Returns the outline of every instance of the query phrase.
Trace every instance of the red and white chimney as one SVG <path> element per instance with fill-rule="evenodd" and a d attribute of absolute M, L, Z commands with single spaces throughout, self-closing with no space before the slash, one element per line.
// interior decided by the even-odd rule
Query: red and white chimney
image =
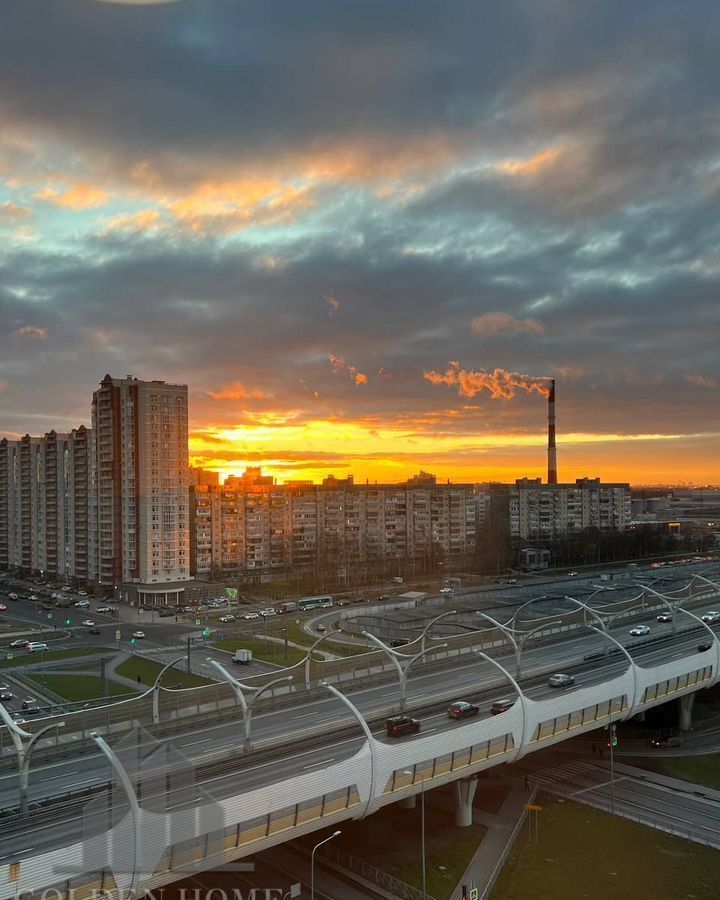
<path fill-rule="evenodd" d="M 555 428 L 556 426 L 555 407 L 555 380 L 551 379 L 548 397 L 548 466 L 547 484 L 558 484 L 557 463 L 556 440 Z"/>

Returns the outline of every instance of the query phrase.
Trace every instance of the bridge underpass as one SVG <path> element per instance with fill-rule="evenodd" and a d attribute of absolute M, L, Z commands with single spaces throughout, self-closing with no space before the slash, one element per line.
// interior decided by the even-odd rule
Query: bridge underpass
<path fill-rule="evenodd" d="M 130 868 L 145 888 L 158 887 L 184 875 L 186 866 L 211 867 L 221 860 L 240 859 L 294 837 L 364 815 L 425 789 L 464 779 L 501 762 L 512 762 L 527 754 L 605 724 L 627 718 L 670 699 L 685 697 L 717 681 L 719 648 L 716 640 L 710 652 L 697 651 L 697 629 L 690 628 L 651 644 L 630 663 L 622 654 L 597 657 L 599 637 L 591 633 L 586 637 L 596 659 L 575 665 L 576 688 L 554 694 L 547 684 L 548 665 L 566 668 L 576 657 L 578 647 L 565 656 L 566 639 L 537 649 L 548 661 L 528 659 L 517 702 L 506 714 L 451 723 L 443 712 L 448 700 L 471 693 L 483 705 L 513 689 L 495 666 L 464 654 L 444 658 L 445 676 L 432 669 L 410 682 L 420 689 L 408 699 L 414 713 L 423 719 L 421 734 L 394 742 L 383 737 L 377 717 L 393 711 L 398 697 L 386 684 L 353 691 L 350 697 L 362 707 L 357 725 L 348 725 L 349 711 L 329 688 L 312 684 L 311 694 L 303 699 L 301 690 L 273 698 L 278 707 L 257 716 L 255 751 L 239 753 L 241 730 L 236 720 L 215 727 L 224 729 L 230 741 L 223 750 L 206 728 L 187 735 L 195 745 L 193 794 L 171 808 L 162 808 L 165 790 L 152 790 L 139 778 L 143 807 L 132 816 L 108 786 L 110 769 L 77 754 L 68 762 L 39 760 L 32 786 L 53 784 L 58 795 L 69 784 L 71 764 L 101 789 L 88 816 L 86 798 L 74 796 L 64 808 L 41 807 L 24 820 L 7 816 L 4 823 L 2 898 L 54 887 L 64 896 L 89 897 L 93 890 L 111 890 L 126 886 Z M 0 796 L 6 800 L 13 790 L 12 774 L 0 779 Z M 710 589 L 693 601 L 706 605 L 717 596 Z M 176 719 L 170 723 L 176 731 L 188 730 L 188 722 Z M 359 727 L 368 719 L 372 728 L 363 733 Z M 189 749 L 180 742 L 176 749 L 181 756 Z M 234 737 L 237 752 L 229 752 Z M 87 840 L 88 828 L 97 839 Z"/>

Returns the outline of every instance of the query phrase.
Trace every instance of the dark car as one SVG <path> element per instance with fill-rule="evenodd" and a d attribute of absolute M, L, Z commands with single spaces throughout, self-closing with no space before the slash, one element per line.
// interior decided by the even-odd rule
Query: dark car
<path fill-rule="evenodd" d="M 89 628 L 88 633 L 94 635 L 100 635 L 101 633 L 101 629 L 96 626 L 92 626 L 94 627 Z"/>
<path fill-rule="evenodd" d="M 683 743 L 682 738 L 674 736 L 664 736 L 652 739 L 648 743 L 652 747 L 661 749 L 681 747 Z"/>
<path fill-rule="evenodd" d="M 13 694 L 5 687 L 0 690 L 0 701 L 8 701 L 13 699 Z"/>
<path fill-rule="evenodd" d="M 447 710 L 448 717 L 452 719 L 462 719 L 476 716 L 479 712 L 479 707 L 476 705 L 466 701 L 456 701 L 451 703 Z"/>
<path fill-rule="evenodd" d="M 393 737 L 399 737 L 405 735 L 414 734 L 420 731 L 421 725 L 419 721 L 406 715 L 389 718 L 385 721 L 385 727 L 387 735 Z"/>
<path fill-rule="evenodd" d="M 173 616 L 177 613 L 172 609 L 166 608 L 160 610 L 158 614 L 161 617 L 168 617 Z"/>
<path fill-rule="evenodd" d="M 704 643 L 700 643 L 697 648 L 698 652 L 704 652 L 709 651 L 712 647 L 712 643 L 708 642 Z"/>
<path fill-rule="evenodd" d="M 495 701 L 492 705 L 490 711 L 492 715 L 497 715 L 505 712 L 512 708 L 515 703 L 515 698 L 508 699 Z"/>

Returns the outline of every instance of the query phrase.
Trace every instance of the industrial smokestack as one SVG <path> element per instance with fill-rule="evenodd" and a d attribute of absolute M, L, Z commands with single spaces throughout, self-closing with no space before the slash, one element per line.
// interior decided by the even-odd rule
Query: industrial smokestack
<path fill-rule="evenodd" d="M 548 467 L 547 484 L 558 484 L 556 442 L 555 427 L 556 422 L 555 411 L 555 380 L 551 379 L 548 397 Z"/>

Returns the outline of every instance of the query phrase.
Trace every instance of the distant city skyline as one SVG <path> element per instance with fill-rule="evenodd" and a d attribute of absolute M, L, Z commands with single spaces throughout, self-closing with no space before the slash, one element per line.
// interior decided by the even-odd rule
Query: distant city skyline
<path fill-rule="evenodd" d="M 258 464 L 282 480 L 354 473 L 357 480 L 400 481 L 422 468 L 457 481 L 545 476 L 545 411 L 541 396 L 522 391 L 510 400 L 477 386 L 500 370 L 526 379 L 558 379 L 558 461 L 561 480 L 596 475 L 607 481 L 720 483 L 717 339 L 720 327 L 717 203 L 718 5 L 708 0 L 687 4 L 658 0 L 630 3 L 458 2 L 328 4 L 325 0 L 275 6 L 264 3 L 43 3 L 3 0 L 0 167 L 0 433 L 9 437 L 89 424 L 86 397 L 107 371 L 190 384 L 190 451 L 193 462 L 230 474 Z"/>

